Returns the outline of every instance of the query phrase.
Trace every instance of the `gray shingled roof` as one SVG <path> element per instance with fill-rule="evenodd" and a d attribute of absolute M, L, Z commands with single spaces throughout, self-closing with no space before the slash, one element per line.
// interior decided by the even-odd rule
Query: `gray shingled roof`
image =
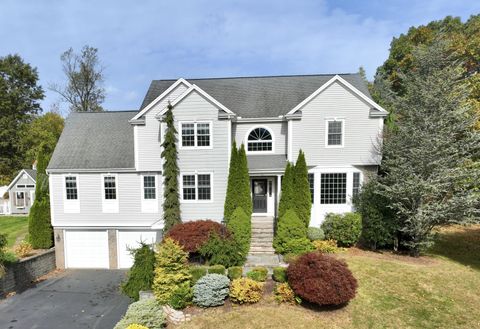
<path fill-rule="evenodd" d="M 334 74 L 327 74 L 323 75 L 272 76 L 268 77 L 211 78 L 203 79 L 186 79 L 191 83 L 197 85 L 218 101 L 236 114 L 244 118 L 275 117 L 286 114 L 297 105 L 334 76 Z M 143 109 L 177 80 L 153 80 L 140 108 Z M 359 74 L 338 74 L 367 96 L 370 97 L 367 86 Z"/>
<path fill-rule="evenodd" d="M 53 154 L 47 169 L 93 169 L 134 168 L 134 150 L 133 127 L 128 121 L 135 115 L 136 111 L 120 111 L 118 112 L 78 113 L 72 113 L 68 116 L 64 129 Z"/>
<path fill-rule="evenodd" d="M 37 171 L 38 170 L 32 169 L 24 169 L 33 179 L 34 180 L 36 181 Z"/>
<path fill-rule="evenodd" d="M 249 171 L 273 170 L 284 170 L 287 163 L 286 155 L 278 154 L 273 154 L 271 155 L 255 155 L 247 156 Z"/>

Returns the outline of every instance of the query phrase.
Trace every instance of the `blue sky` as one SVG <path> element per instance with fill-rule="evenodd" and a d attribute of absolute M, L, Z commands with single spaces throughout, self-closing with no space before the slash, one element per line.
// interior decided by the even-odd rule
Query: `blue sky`
<path fill-rule="evenodd" d="M 16 52 L 39 70 L 40 82 L 46 91 L 46 98 L 42 103 L 44 110 L 49 110 L 52 103 L 58 101 L 58 95 L 47 90 L 48 83 L 62 83 L 64 79 L 59 58 L 61 53 L 70 47 L 78 50 L 86 44 L 99 48 L 100 57 L 105 68 L 105 85 L 107 96 L 104 107 L 110 110 L 134 110 L 138 108 L 152 79 L 174 78 L 329 73 L 357 72 L 360 65 L 365 66 L 369 79 L 387 57 L 390 41 L 413 25 L 421 25 L 448 15 L 459 16 L 464 20 L 480 11 L 480 1 L 464 0 L 415 1 L 387 0 L 360 1 L 348 0 L 325 1 L 301 0 L 290 1 L 274 0 L 230 1 L 226 0 L 172 1 L 126 1 L 120 0 L 112 1 L 0 0 L 0 56 Z"/>

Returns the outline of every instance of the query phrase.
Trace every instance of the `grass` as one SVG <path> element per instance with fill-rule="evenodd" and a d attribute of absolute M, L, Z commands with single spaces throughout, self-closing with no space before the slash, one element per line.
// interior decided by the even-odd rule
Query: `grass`
<path fill-rule="evenodd" d="M 465 228 L 457 226 L 443 229 L 438 233 L 437 244 L 424 256 L 418 259 L 386 253 L 383 254 L 352 249 L 338 256 L 346 260 L 359 283 L 359 287 L 356 298 L 345 307 L 338 309 L 326 309 L 314 310 L 299 306 L 277 305 L 270 296 L 258 304 L 249 306 L 238 306 L 227 312 L 224 308 L 208 309 L 179 328 L 209 328 L 220 327 L 224 329 L 233 328 L 364 328 L 480 328 L 480 242 L 480 225 Z"/>
<path fill-rule="evenodd" d="M 28 230 L 28 216 L 0 216 L 0 234 L 7 234 L 7 238 L 8 242 L 7 247 L 13 247 L 17 239 L 22 239 L 27 234 Z"/>

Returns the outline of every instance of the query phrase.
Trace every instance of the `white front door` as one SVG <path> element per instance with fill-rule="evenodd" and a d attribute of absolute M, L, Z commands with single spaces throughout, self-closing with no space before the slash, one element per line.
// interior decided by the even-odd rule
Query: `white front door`
<path fill-rule="evenodd" d="M 140 242 L 144 242 L 148 244 L 152 244 L 156 242 L 156 231 L 125 231 L 118 231 L 117 237 L 118 268 L 130 268 L 133 264 L 133 256 L 131 253 L 131 249 L 139 248 Z"/>
<path fill-rule="evenodd" d="M 100 231 L 86 231 L 66 230 L 64 239 L 65 247 L 65 266 L 68 268 L 109 268 L 109 257 L 108 234 L 106 230 Z"/>

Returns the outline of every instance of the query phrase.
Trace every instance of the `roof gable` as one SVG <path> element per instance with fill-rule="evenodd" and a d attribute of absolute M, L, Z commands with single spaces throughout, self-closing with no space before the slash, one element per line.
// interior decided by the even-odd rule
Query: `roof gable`
<path fill-rule="evenodd" d="M 32 180 L 35 185 L 36 183 L 36 170 L 30 169 L 23 169 L 19 171 L 19 172 L 9 185 L 8 184 L 7 191 L 11 189 L 15 184 L 22 176 L 24 174 L 25 174 Z"/>

